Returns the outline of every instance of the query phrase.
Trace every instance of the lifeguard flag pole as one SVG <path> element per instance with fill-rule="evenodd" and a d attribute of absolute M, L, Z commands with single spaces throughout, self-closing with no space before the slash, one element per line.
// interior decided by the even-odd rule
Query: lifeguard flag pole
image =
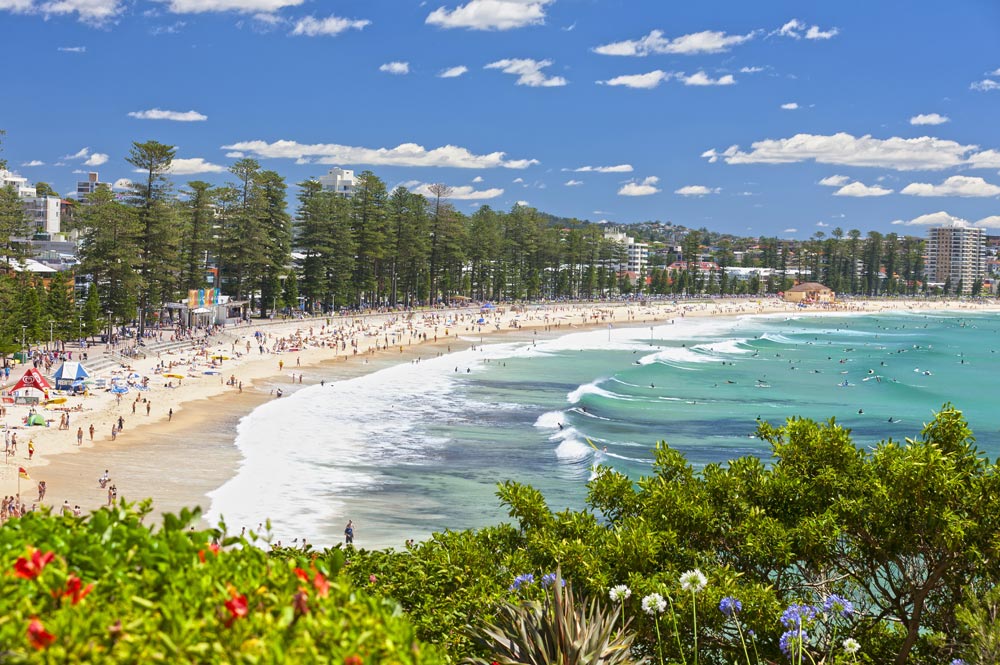
<path fill-rule="evenodd" d="M 20 494 L 20 481 L 22 477 L 25 479 L 30 480 L 30 477 L 27 472 L 23 467 L 18 467 L 18 497 Z"/>

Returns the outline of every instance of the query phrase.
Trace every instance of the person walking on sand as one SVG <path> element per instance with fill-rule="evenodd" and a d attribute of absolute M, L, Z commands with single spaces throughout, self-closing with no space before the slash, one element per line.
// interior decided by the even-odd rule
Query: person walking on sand
<path fill-rule="evenodd" d="M 123 430 L 124 426 L 124 420 L 122 416 L 119 416 L 117 423 L 119 432 Z"/>
<path fill-rule="evenodd" d="M 28 456 L 29 462 L 33 457 L 33 455 L 35 451 L 35 448 L 33 440 L 29 440 L 28 449 Z"/>
<path fill-rule="evenodd" d="M 90 439 L 91 443 L 94 440 L 95 428 L 94 424 L 92 422 L 89 427 L 89 431 Z"/>
<path fill-rule="evenodd" d="M 353 521 L 349 520 L 344 531 L 345 537 L 345 541 L 347 545 L 353 544 L 354 536 L 354 532 Z"/>
<path fill-rule="evenodd" d="M 168 411 L 168 422 L 172 421 L 172 419 L 173 411 L 171 407 Z"/>
<path fill-rule="evenodd" d="M 45 480 L 38 482 L 38 495 L 37 502 L 41 503 L 45 495 L 47 488 Z"/>
<path fill-rule="evenodd" d="M 151 407 L 151 403 L 152 402 L 148 401 L 146 403 L 146 415 L 148 416 L 150 415 Z"/>
<path fill-rule="evenodd" d="M 82 445 L 83 440 L 84 436 L 84 432 L 82 427 L 78 427 L 78 430 L 76 436 L 77 440 L 77 444 L 78 446 Z"/>

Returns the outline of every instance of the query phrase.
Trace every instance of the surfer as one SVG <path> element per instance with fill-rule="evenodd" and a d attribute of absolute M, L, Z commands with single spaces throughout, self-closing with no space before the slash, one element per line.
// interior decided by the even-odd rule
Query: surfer
<path fill-rule="evenodd" d="M 559 430 L 563 430 L 564 428 L 564 427 L 563 423 L 559 422 L 558 425 Z"/>

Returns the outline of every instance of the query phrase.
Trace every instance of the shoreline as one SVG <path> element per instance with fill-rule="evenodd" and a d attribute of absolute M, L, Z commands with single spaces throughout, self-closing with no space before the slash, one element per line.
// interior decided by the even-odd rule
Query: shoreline
<path fill-rule="evenodd" d="M 159 388 L 145 394 L 157 411 L 147 418 L 142 401 L 132 416 L 132 392 L 119 405 L 109 394 L 77 399 L 94 406 L 90 411 L 72 412 L 71 430 L 59 432 L 54 426 L 41 431 L 18 429 L 18 454 L 2 467 L 3 495 L 15 494 L 18 466 L 27 468 L 32 480 L 21 480 L 21 501 L 30 507 L 35 502 L 37 481 L 46 480 L 48 488 L 43 504 L 57 509 L 65 503 L 89 511 L 107 504 L 107 491 L 98 487 L 97 478 L 108 467 L 121 497 L 131 501 L 152 497 L 154 515 L 200 505 L 206 515 L 210 504 L 208 493 L 233 478 L 243 459 L 235 444 L 237 424 L 257 407 L 273 398 L 269 392 L 280 387 L 293 390 L 324 381 L 342 380 L 401 363 L 470 348 L 478 335 L 483 343 L 495 343 L 528 331 L 553 337 L 609 326 L 635 328 L 683 317 L 800 314 L 869 314 L 884 311 L 998 311 L 1000 305 L 942 301 L 849 301 L 839 308 L 802 308 L 777 300 L 721 300 L 691 303 L 616 303 L 549 305 L 495 315 L 487 326 L 475 323 L 479 310 L 432 312 L 440 318 L 414 328 L 410 334 L 428 339 L 404 344 L 398 315 L 378 314 L 353 327 L 358 357 L 321 346 L 222 361 L 221 374 L 198 377 L 175 389 Z M 240 334 L 239 341 L 210 344 L 211 353 L 225 353 L 224 345 L 235 351 L 257 329 L 273 335 L 322 326 L 323 318 L 227 328 L 226 335 Z M 75 445 L 76 428 L 94 422 L 98 429 L 94 442 Z M 113 444 L 106 433 L 119 415 L 125 419 L 126 428 Z M 37 453 L 29 463 L 22 431 L 35 440 Z M 156 363 L 155 358 L 137 361 L 133 369 L 160 381 L 144 370 Z M 235 374 L 246 390 L 225 385 L 225 377 Z M 165 353 L 164 360 L 178 360 L 188 352 Z M 449 317 L 454 323 L 441 334 Z M 383 324 L 372 335 L 372 323 Z M 173 419 L 166 418 L 166 410 L 173 409 Z M 304 375 L 302 384 L 290 376 Z M 348 322 L 335 317 L 333 324 Z M 15 420 L 8 412 L 7 423 Z"/>

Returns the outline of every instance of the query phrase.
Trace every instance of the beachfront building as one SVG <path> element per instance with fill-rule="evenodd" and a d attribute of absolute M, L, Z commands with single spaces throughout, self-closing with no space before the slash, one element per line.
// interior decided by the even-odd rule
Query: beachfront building
<path fill-rule="evenodd" d="M 321 176 L 318 180 L 325 191 L 333 192 L 340 196 L 349 198 L 355 193 L 356 180 L 355 175 L 353 170 L 343 169 L 339 167 L 335 167 L 329 170 L 327 175 Z"/>
<path fill-rule="evenodd" d="M 624 252 L 625 262 L 617 266 L 619 272 L 633 273 L 637 282 L 644 277 L 648 258 L 649 249 L 647 244 L 638 242 L 619 229 L 615 228 L 604 231 L 604 238 L 609 241 L 620 245 Z"/>
<path fill-rule="evenodd" d="M 784 292 L 784 301 L 796 303 L 830 303 L 835 302 L 835 292 L 829 288 L 817 282 L 805 282 L 790 288 Z"/>
<path fill-rule="evenodd" d="M 32 225 L 34 234 L 59 234 L 61 230 L 62 201 L 60 197 L 52 196 L 38 196 L 36 188 L 28 183 L 28 179 L 6 170 L 0 170 L 0 186 L 13 188 L 16 192 Z"/>
<path fill-rule="evenodd" d="M 946 286 L 962 294 L 970 293 L 974 285 L 986 276 L 986 248 L 985 231 L 981 228 L 949 226 L 928 229 L 925 266 L 925 274 L 930 285 Z"/>
<path fill-rule="evenodd" d="M 81 200 L 85 200 L 86 196 L 95 192 L 98 188 L 103 187 L 110 188 L 110 184 L 99 182 L 99 172 L 88 172 L 86 180 L 78 181 L 76 191 L 77 199 Z"/>

